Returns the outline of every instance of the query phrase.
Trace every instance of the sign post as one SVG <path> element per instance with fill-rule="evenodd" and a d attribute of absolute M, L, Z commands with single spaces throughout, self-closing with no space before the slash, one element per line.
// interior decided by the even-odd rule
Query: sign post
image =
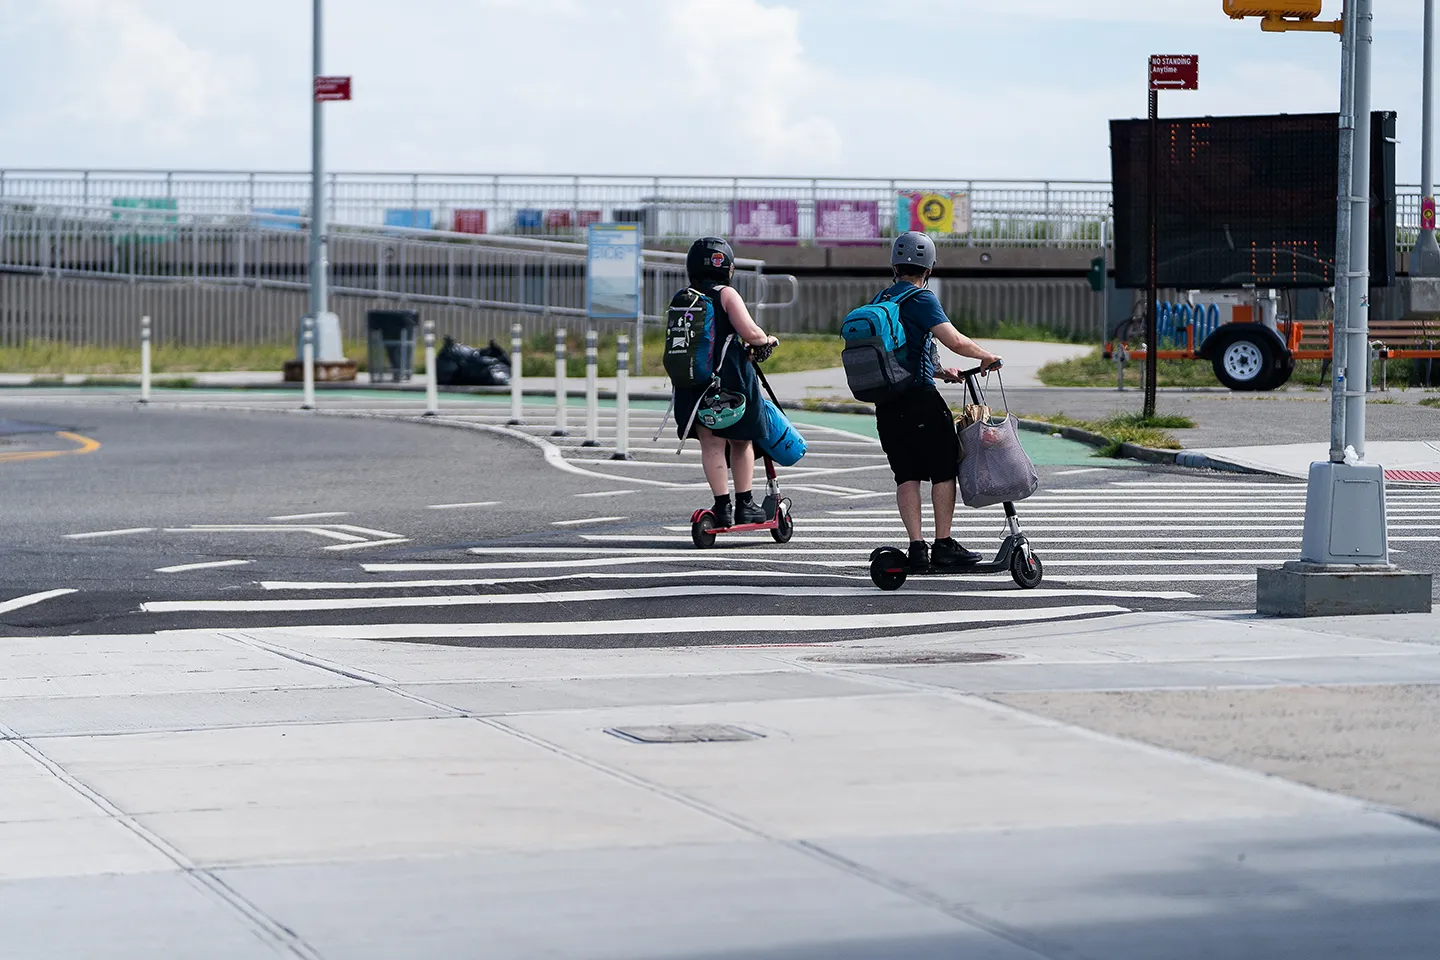
<path fill-rule="evenodd" d="M 1155 416 L 1156 411 L 1158 368 L 1158 248 L 1159 160 L 1160 142 L 1158 116 L 1158 93 L 1163 90 L 1199 90 L 1198 55 L 1151 55 L 1149 62 L 1149 99 L 1148 114 L 1150 131 L 1148 157 L 1147 190 L 1147 254 L 1146 367 L 1144 390 L 1143 415 L 1147 420 Z"/>

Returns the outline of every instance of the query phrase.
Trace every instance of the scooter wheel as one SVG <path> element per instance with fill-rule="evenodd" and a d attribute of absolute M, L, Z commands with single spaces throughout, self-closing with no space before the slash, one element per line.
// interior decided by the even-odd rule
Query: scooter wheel
<path fill-rule="evenodd" d="M 905 583 L 907 576 L 903 568 L 903 556 L 894 551 L 878 552 L 873 558 L 870 565 L 870 573 L 872 581 L 882 591 L 896 591 Z"/>
<path fill-rule="evenodd" d="M 1011 574 L 1017 585 L 1024 589 L 1032 589 L 1040 585 L 1043 578 L 1043 565 L 1039 557 L 1031 551 L 1028 556 L 1025 550 L 1016 550 L 1011 563 Z"/>
<path fill-rule="evenodd" d="M 775 542 L 783 544 L 789 542 L 793 536 L 794 530 L 794 520 L 787 504 L 783 503 L 777 507 L 777 526 L 770 531 Z"/>
<path fill-rule="evenodd" d="M 715 526 L 715 519 L 712 513 L 707 512 L 696 521 L 692 523 L 692 540 L 695 546 L 702 549 L 713 547 L 716 541 Z"/>

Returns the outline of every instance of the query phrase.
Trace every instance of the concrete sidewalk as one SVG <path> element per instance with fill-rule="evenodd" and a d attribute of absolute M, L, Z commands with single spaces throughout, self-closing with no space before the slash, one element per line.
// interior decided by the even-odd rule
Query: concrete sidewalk
<path fill-rule="evenodd" d="M 6 957 L 183 958 L 484 956 L 488 958 L 1202 958 L 1432 958 L 1440 927 L 1433 891 L 1440 888 L 1440 696 L 1440 617 L 1268 622 L 1242 615 L 1131 614 L 1103 619 L 831 645 L 586 651 L 506 649 L 336 639 L 324 627 L 6 641 L 0 655 L 0 954 Z M 735 742 L 642 743 L 618 730 L 729 725 Z"/>

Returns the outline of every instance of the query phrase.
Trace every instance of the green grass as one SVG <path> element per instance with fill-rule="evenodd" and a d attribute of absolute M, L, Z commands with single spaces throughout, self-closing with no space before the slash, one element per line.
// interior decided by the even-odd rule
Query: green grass
<path fill-rule="evenodd" d="M 1423 406 L 1440 409 L 1440 397 L 1431 397 L 1419 401 L 1419 404 Z"/>
<path fill-rule="evenodd" d="M 71 345 L 52 341 L 34 340 L 17 347 L 0 347 L 0 372 L 43 374 L 87 374 L 95 376 L 138 375 L 140 371 L 140 352 L 138 346 L 117 346 Z M 190 346 L 186 345 L 156 344 L 152 351 L 152 370 L 155 374 L 237 371 L 279 371 L 284 361 L 294 357 L 293 342 L 262 344 Z M 347 344 L 347 355 L 364 359 L 360 344 Z"/>
<path fill-rule="evenodd" d="M 1059 387 L 1113 387 L 1117 384 L 1116 361 L 1103 358 L 1103 348 L 1097 347 L 1091 354 L 1063 361 L 1053 361 L 1041 367 L 1036 374 L 1043 384 Z M 1158 365 L 1157 384 L 1161 387 L 1214 387 L 1219 385 L 1209 361 L 1198 360 L 1159 360 Z M 1298 361 L 1289 384 L 1299 386 L 1326 386 L 1329 380 L 1321 377 L 1322 362 L 1317 360 Z M 1142 383 L 1143 363 L 1129 360 L 1124 367 L 1127 386 L 1138 386 Z M 1396 366 L 1391 365 L 1392 382 L 1396 381 Z"/>
<path fill-rule="evenodd" d="M 839 367 L 843 343 L 837 335 L 790 334 L 781 337 L 781 344 L 762 367 L 766 374 L 776 374 Z M 553 377 L 555 370 L 553 335 L 542 335 L 531 337 L 525 348 L 524 373 L 525 377 Z M 642 376 L 665 376 L 662 359 L 663 334 L 657 330 L 646 334 L 642 354 Z M 598 371 L 600 377 L 614 377 L 616 370 L 617 333 L 607 333 L 598 338 Z M 582 335 L 567 335 L 567 376 L 579 378 L 585 375 L 584 340 Z"/>
<path fill-rule="evenodd" d="M 1099 456 L 1120 457 L 1122 444 L 1127 443 L 1157 449 L 1181 449 L 1181 444 L 1165 430 L 1171 429 L 1186 429 L 1195 427 L 1195 422 L 1186 416 L 1166 415 L 1145 418 L 1142 413 L 1119 414 L 1100 420 L 1082 420 L 1061 414 L 1027 416 L 1026 418 L 1061 426 L 1076 427 L 1105 437 L 1108 443 L 1099 449 Z"/>

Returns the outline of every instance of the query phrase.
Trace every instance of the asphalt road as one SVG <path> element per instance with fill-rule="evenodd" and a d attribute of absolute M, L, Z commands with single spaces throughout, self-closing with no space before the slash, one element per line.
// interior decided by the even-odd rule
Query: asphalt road
<path fill-rule="evenodd" d="M 631 414 L 632 462 L 612 462 L 613 418 L 602 419 L 602 447 L 585 448 L 572 436 L 548 450 L 495 430 L 507 409 L 485 400 L 447 409 L 441 423 L 419 421 L 414 398 L 326 397 L 327 416 L 293 412 L 293 395 L 218 398 L 188 392 L 145 408 L 94 392 L 0 401 L 6 444 L 0 448 L 0 635 L 128 633 L 193 628 L 277 631 L 299 626 L 359 638 L 473 645 L 587 647 L 810 641 L 962 629 L 999 623 L 1086 618 L 1133 610 L 1240 609 L 1253 605 L 1255 565 L 1291 559 L 1298 549 L 1304 488 L 1294 483 L 1093 460 L 1088 449 L 1044 436 L 1027 436 L 1043 487 L 1019 512 L 1048 570 L 1041 590 L 1022 591 L 1004 574 L 915 579 L 897 593 L 880 593 L 868 580 L 866 558 L 875 545 L 903 543 L 884 460 L 866 418 L 805 414 L 811 455 L 781 476 L 798 521 L 794 540 L 781 546 L 763 534 L 722 539 L 711 551 L 690 544 L 689 514 L 708 502 L 693 448 L 677 458 L 671 439 L 652 440 L 662 412 L 642 405 Z M 1440 513 L 1425 490 L 1392 493 L 1393 536 L 1408 565 L 1434 570 Z M 994 550 L 1003 531 L 1000 510 L 960 511 L 958 536 L 982 552 Z M 527 410 L 528 434 L 548 436 L 553 408 Z"/>

